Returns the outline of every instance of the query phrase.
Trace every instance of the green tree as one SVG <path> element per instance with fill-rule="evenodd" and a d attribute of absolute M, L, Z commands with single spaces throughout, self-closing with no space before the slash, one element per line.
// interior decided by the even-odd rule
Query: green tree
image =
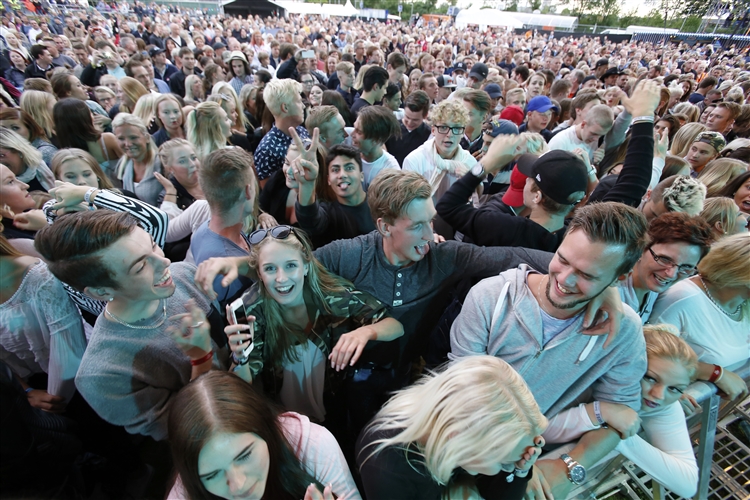
<path fill-rule="evenodd" d="M 542 0 L 529 0 L 529 2 L 528 2 L 532 12 L 533 12 L 540 9 L 541 8 Z"/>

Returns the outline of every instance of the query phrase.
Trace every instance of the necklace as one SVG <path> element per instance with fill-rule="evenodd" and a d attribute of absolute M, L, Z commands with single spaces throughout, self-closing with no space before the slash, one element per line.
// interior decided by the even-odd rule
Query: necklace
<path fill-rule="evenodd" d="M 160 319 L 155 324 L 151 325 L 138 326 L 128 323 L 114 315 L 108 308 L 109 307 L 105 306 L 105 312 L 113 319 L 118 323 L 124 326 L 135 329 L 141 329 L 146 330 L 160 327 L 167 319 L 166 308 L 166 304 L 164 301 L 162 304 L 162 315 Z"/>
<path fill-rule="evenodd" d="M 730 313 L 725 310 L 712 296 L 710 292 L 708 287 L 704 281 L 700 273 L 698 276 L 706 292 L 707 296 L 712 303 L 722 311 L 725 315 L 734 320 L 734 316 L 736 316 L 741 313 L 741 309 L 745 302 L 741 302 L 734 311 Z"/>

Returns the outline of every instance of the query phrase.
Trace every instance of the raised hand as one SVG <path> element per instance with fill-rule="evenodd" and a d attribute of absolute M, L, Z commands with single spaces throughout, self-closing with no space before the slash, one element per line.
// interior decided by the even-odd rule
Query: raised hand
<path fill-rule="evenodd" d="M 317 170 L 319 167 L 317 161 L 317 151 L 319 147 L 319 129 L 317 128 L 313 129 L 312 142 L 307 149 L 296 131 L 293 127 L 289 127 L 289 133 L 293 140 L 300 154 L 293 164 L 294 169 L 294 163 L 305 161 L 309 163 L 302 164 L 302 166 L 309 168 L 314 164 L 316 176 L 317 176 Z M 304 179 L 308 181 L 308 182 L 314 180 L 314 177 L 310 177 L 308 172 L 305 172 Z"/>
<path fill-rule="evenodd" d="M 524 139 L 517 135 L 500 135 L 493 139 L 482 159 L 482 163 L 488 173 L 494 174 L 511 161 L 519 154 L 519 148 L 522 144 Z"/>
<path fill-rule="evenodd" d="M 202 262 L 198 267 L 194 279 L 195 283 L 209 299 L 215 300 L 217 295 L 213 287 L 213 282 L 218 275 L 224 276 L 221 282 L 222 287 L 227 287 L 233 283 L 240 275 L 240 268 L 243 264 L 247 266 L 247 259 L 243 258 L 238 258 L 227 257 L 223 258 L 211 258 Z"/>
<path fill-rule="evenodd" d="M 638 84 L 629 98 L 624 94 L 621 98 L 621 102 L 627 111 L 634 117 L 643 116 L 653 116 L 660 102 L 660 86 L 656 81 L 645 79 Z"/>
<path fill-rule="evenodd" d="M 169 322 L 177 322 L 177 325 L 172 325 L 167 328 L 167 332 L 185 354 L 192 360 L 200 359 L 212 350 L 210 332 L 210 326 L 203 311 L 190 299 L 185 304 L 186 313 L 177 314 L 169 318 Z"/>
<path fill-rule="evenodd" d="M 660 136 L 656 129 L 654 132 L 654 156 L 665 159 L 666 157 L 669 145 L 669 138 L 668 133 L 666 129 L 663 129 Z"/>

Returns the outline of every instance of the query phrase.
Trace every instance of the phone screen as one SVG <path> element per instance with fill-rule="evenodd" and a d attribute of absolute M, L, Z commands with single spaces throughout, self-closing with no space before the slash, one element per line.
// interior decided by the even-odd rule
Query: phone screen
<path fill-rule="evenodd" d="M 241 324 L 246 324 L 248 323 L 242 298 L 238 298 L 229 305 L 229 322 L 234 325 Z M 251 337 L 248 345 L 243 352 L 243 357 L 248 357 L 254 348 L 253 338 Z"/>

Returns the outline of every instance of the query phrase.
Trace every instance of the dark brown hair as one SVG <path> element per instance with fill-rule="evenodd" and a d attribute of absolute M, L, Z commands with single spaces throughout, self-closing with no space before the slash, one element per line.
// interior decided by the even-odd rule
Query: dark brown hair
<path fill-rule="evenodd" d="M 711 225 L 706 220 L 699 216 L 694 216 L 681 212 L 667 212 L 651 220 L 648 230 L 649 241 L 648 248 L 656 244 L 683 242 L 700 248 L 702 258 L 707 254 L 715 238 Z"/>
<path fill-rule="evenodd" d="M 313 482 L 322 490 L 322 486 L 303 467 L 286 438 L 279 418 L 280 412 L 267 401 L 255 388 L 232 373 L 217 370 L 213 370 L 196 379 L 181 389 L 169 404 L 168 433 L 175 468 L 190 499 L 221 499 L 206 490 L 199 476 L 198 461 L 201 450 L 214 435 L 220 433 L 254 433 L 267 444 L 269 456 L 269 469 L 263 498 L 276 499 L 298 499 L 304 496 L 308 485 Z"/>
<path fill-rule="evenodd" d="M 404 103 L 404 108 L 407 108 L 415 112 L 420 112 L 426 118 L 430 108 L 430 102 L 429 97 L 423 90 L 417 90 L 409 94 Z"/>
<path fill-rule="evenodd" d="M 77 148 L 88 152 L 88 147 L 87 142 L 97 142 L 102 135 L 94 126 L 90 111 L 85 102 L 74 98 L 66 98 L 59 101 L 54 105 L 53 112 L 53 117 L 55 124 L 56 137 L 60 148 Z"/>
<path fill-rule="evenodd" d="M 391 110 L 382 106 L 368 106 L 361 109 L 358 116 L 364 137 L 374 140 L 380 144 L 384 143 L 392 137 L 400 137 L 400 124 Z"/>
<path fill-rule="evenodd" d="M 606 202 L 587 205 L 577 210 L 567 230 L 566 235 L 578 230 L 583 231 L 591 241 L 612 245 L 624 246 L 622 253 L 623 257 L 621 263 L 616 270 L 615 276 L 620 276 L 629 272 L 641 257 L 646 247 L 648 223 L 644 215 L 636 209 L 621 203 L 613 202 Z"/>
<path fill-rule="evenodd" d="M 114 281 L 113 273 L 97 253 L 114 244 L 121 238 L 131 233 L 137 226 L 136 220 L 127 213 L 103 210 L 72 213 L 62 216 L 51 225 L 47 225 L 36 234 L 34 244 L 36 249 L 45 259 L 52 274 L 61 281 L 82 292 L 87 287 L 109 287 L 117 289 L 121 286 Z"/>

